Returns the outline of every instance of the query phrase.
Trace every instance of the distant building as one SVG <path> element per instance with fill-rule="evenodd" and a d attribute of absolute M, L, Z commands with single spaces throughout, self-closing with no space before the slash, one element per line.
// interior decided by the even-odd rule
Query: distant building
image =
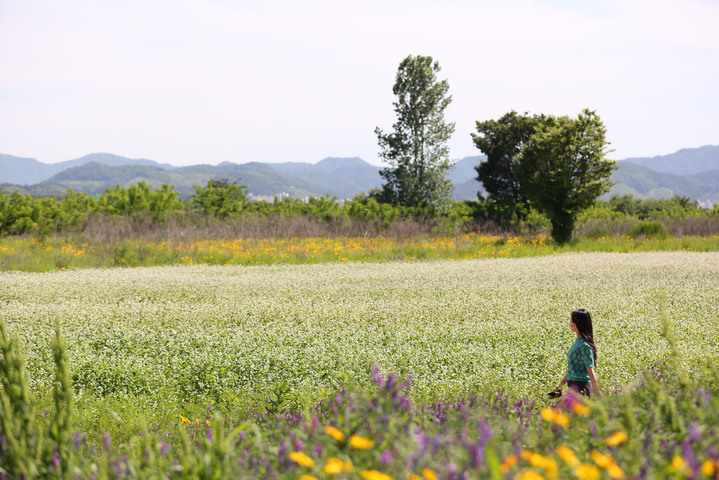
<path fill-rule="evenodd" d="M 715 205 L 713 201 L 709 199 L 706 200 L 699 200 L 697 201 L 697 205 L 701 208 L 713 210 Z"/>

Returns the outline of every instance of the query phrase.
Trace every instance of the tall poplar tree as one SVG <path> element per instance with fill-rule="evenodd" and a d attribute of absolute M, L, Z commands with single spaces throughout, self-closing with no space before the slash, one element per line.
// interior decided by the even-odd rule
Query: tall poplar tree
<path fill-rule="evenodd" d="M 379 172 L 385 181 L 382 191 L 382 200 L 396 205 L 422 207 L 437 210 L 449 199 L 454 187 L 446 175 L 453 165 L 449 157 L 448 141 L 455 129 L 455 124 L 445 122 L 444 111 L 453 99 L 448 94 L 449 86 L 447 81 L 436 79 L 441 66 L 429 56 L 410 56 L 400 62 L 393 91 L 397 98 L 393 104 L 397 119 L 392 133 L 384 133 L 379 127 L 375 129 L 381 150 L 380 157 L 390 165 Z"/>

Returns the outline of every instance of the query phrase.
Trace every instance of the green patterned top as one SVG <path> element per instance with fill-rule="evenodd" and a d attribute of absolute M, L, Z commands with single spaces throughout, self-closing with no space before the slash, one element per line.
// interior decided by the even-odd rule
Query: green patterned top
<path fill-rule="evenodd" d="M 586 368 L 595 366 L 594 359 L 594 353 L 590 345 L 584 339 L 578 338 L 570 348 L 567 354 L 568 368 L 567 381 L 579 381 L 586 382 L 591 381 Z"/>

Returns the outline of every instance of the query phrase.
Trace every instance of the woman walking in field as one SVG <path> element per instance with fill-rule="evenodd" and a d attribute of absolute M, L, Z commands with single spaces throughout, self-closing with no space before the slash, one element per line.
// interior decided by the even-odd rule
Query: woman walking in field
<path fill-rule="evenodd" d="M 571 312 L 569 327 L 571 331 L 575 333 L 577 338 L 570 348 L 567 354 L 568 370 L 558 387 L 551 392 L 550 396 L 556 396 L 561 395 L 561 389 L 566 383 L 576 394 L 577 392 L 591 398 L 592 392 L 598 397 L 602 397 L 595 372 L 595 367 L 597 356 L 597 350 L 594 343 L 592 322 L 590 313 L 584 309 L 578 309 Z"/>

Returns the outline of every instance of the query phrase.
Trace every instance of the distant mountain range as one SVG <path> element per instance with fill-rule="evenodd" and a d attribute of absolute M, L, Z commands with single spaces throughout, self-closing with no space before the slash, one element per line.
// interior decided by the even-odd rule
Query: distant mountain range
<path fill-rule="evenodd" d="M 210 178 L 225 178 L 248 186 L 248 191 L 254 198 L 271 200 L 275 195 L 299 197 L 330 195 L 345 199 L 381 186 L 380 167 L 368 163 L 359 158 L 326 158 L 315 164 L 291 162 L 281 163 L 265 163 L 253 162 L 241 164 L 226 162 L 216 165 L 198 165 L 178 167 L 145 159 L 131 159 L 107 153 L 101 153 L 54 164 L 45 164 L 35 159 L 0 154 L 0 188 L 6 193 L 14 191 L 36 195 L 63 195 L 68 188 L 91 194 L 100 193 L 117 185 L 126 186 L 142 181 L 156 187 L 166 183 L 174 185 L 183 197 L 194 193 L 193 185 L 205 185 Z M 615 185 L 606 197 L 616 194 L 630 194 L 638 198 L 670 198 L 676 194 L 719 204 L 719 146 L 706 146 L 700 148 L 684 149 L 672 154 L 650 158 L 634 158 L 618 161 L 620 168 L 614 172 L 612 179 Z M 455 186 L 455 200 L 476 199 L 477 192 L 483 192 L 482 185 L 475 180 L 476 174 L 474 168 L 486 157 L 472 156 L 459 160 L 449 175 Z"/>

